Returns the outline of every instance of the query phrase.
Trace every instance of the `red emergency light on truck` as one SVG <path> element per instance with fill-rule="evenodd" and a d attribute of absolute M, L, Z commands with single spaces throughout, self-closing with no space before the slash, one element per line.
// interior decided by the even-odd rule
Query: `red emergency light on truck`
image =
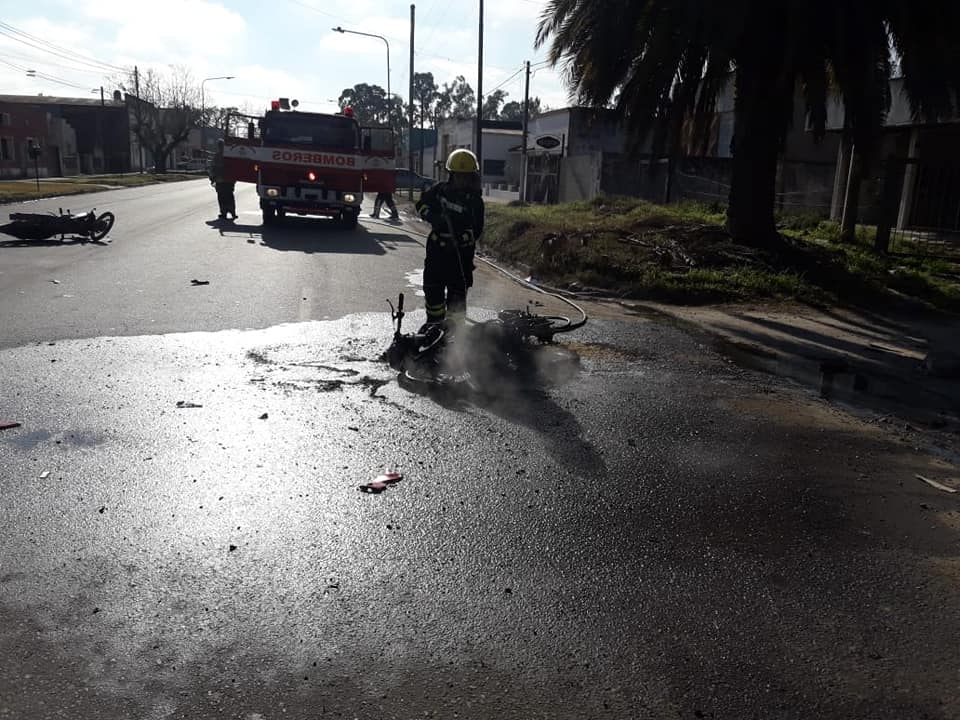
<path fill-rule="evenodd" d="M 281 101 L 273 101 L 271 109 L 261 117 L 232 114 L 228 117 L 224 142 L 224 172 L 228 180 L 256 183 L 264 225 L 290 214 L 331 216 L 350 228 L 356 227 L 364 192 L 393 192 L 395 188 L 395 156 L 392 130 L 380 127 L 361 127 L 348 107 L 343 113 L 331 114 L 281 110 Z"/>

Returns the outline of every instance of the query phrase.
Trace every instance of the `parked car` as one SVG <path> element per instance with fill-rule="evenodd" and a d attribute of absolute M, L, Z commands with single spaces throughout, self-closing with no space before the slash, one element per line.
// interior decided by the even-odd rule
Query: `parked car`
<path fill-rule="evenodd" d="M 420 175 L 405 168 L 397 168 L 395 171 L 395 181 L 397 190 L 406 189 L 411 187 L 416 190 L 426 190 L 434 184 L 434 181 L 430 178 Z"/>

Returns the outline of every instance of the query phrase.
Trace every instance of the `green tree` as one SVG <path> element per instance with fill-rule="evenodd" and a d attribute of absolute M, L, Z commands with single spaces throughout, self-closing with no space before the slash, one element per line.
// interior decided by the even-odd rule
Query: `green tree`
<path fill-rule="evenodd" d="M 523 102 L 512 101 L 505 104 L 500 112 L 500 119 L 512 121 L 521 121 L 523 118 Z M 529 118 L 533 118 L 541 114 L 541 102 L 538 97 L 534 97 L 529 100 L 530 106 Z"/>
<path fill-rule="evenodd" d="M 476 110 L 477 104 L 475 92 L 463 76 L 459 75 L 450 83 L 445 83 L 443 87 L 439 92 L 438 105 L 438 115 L 441 119 L 450 118 L 464 119 L 476 116 Z"/>
<path fill-rule="evenodd" d="M 419 123 L 421 130 L 428 120 L 432 123 L 435 117 L 434 109 L 439 95 L 439 90 L 432 73 L 414 73 L 413 92 L 414 116 L 419 119 Z"/>
<path fill-rule="evenodd" d="M 824 135 L 828 101 L 836 93 L 845 111 L 845 131 L 865 159 L 875 149 L 890 101 L 889 83 L 893 52 L 899 57 L 905 90 L 914 113 L 931 120 L 953 113 L 960 84 L 960 6 L 955 0 L 809 0 L 802 2 L 739 0 L 724 3 L 687 0 L 550 0 L 540 23 L 536 41 L 538 48 L 549 43 L 549 60 L 564 65 L 570 85 L 580 102 L 603 107 L 618 94 L 616 106 L 639 138 L 658 124 L 675 145 L 683 119 L 692 116 L 702 127 L 732 74 L 734 101 L 733 173 L 727 216 L 728 230 L 739 240 L 767 246 L 779 243 L 774 221 L 775 180 L 779 153 L 793 116 L 795 98 L 801 98 L 809 124 L 817 137 Z"/>
<path fill-rule="evenodd" d="M 401 116 L 404 101 L 398 96 L 394 96 L 391 103 L 384 89 L 380 86 L 361 83 L 351 88 L 347 88 L 342 91 L 338 99 L 338 105 L 342 110 L 348 106 L 352 108 L 355 116 L 360 124 L 379 125 L 390 125 L 395 131 L 401 126 L 396 122 Z"/>
<path fill-rule="evenodd" d="M 509 94 L 502 90 L 498 89 L 486 96 L 483 105 L 483 115 L 484 119 L 495 120 L 500 118 L 500 109 Z"/>

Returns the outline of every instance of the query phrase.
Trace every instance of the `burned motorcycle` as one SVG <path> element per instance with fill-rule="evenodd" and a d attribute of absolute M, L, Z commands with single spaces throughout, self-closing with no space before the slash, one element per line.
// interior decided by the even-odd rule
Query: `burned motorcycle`
<path fill-rule="evenodd" d="M 63 213 L 62 208 L 58 214 L 48 213 L 10 213 L 10 222 L 0 227 L 0 232 L 7 234 L 22 240 L 43 240 L 59 235 L 61 240 L 67 237 L 78 237 L 98 242 L 109 233 L 115 221 L 115 215 L 109 211 L 96 216 L 95 209 L 79 214 Z"/>
<path fill-rule="evenodd" d="M 417 333 L 403 333 L 404 296 L 401 292 L 396 308 L 388 301 L 395 326 L 393 340 L 385 355 L 387 362 L 407 382 L 449 386 L 465 384 L 478 391 L 490 390 L 510 377 L 532 379 L 541 370 L 558 358 L 546 359 L 537 347 L 551 345 L 555 335 L 577 329 L 586 323 L 587 316 L 579 306 L 564 300 L 582 313 L 582 319 L 576 323 L 565 317 L 537 315 L 529 310 L 501 310 L 495 319 L 469 324 L 455 330 L 445 323 L 426 324 Z M 558 359 L 569 360 L 569 355 Z"/>

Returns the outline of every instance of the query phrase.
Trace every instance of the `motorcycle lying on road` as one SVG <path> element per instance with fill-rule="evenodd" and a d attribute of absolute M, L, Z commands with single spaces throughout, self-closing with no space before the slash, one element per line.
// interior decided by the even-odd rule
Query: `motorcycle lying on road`
<path fill-rule="evenodd" d="M 105 212 L 97 216 L 94 208 L 85 213 L 78 214 L 64 213 L 60 210 L 59 214 L 47 213 L 11 213 L 9 217 L 11 222 L 0 226 L 0 233 L 4 233 L 22 240 L 43 240 L 59 235 L 61 240 L 68 236 L 82 238 L 93 241 L 99 241 L 109 233 L 116 218 L 112 212 Z"/>

